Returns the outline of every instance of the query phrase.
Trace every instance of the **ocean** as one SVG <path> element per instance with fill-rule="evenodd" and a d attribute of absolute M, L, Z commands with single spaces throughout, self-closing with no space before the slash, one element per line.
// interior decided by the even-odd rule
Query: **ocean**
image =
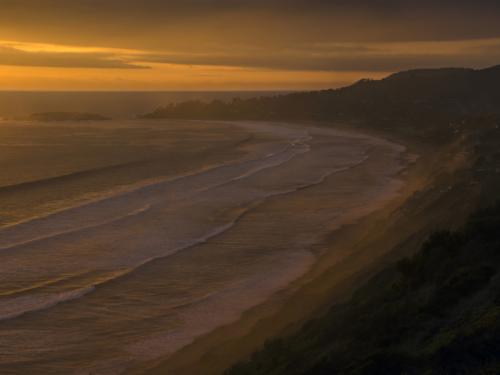
<path fill-rule="evenodd" d="M 238 319 L 244 311 L 265 301 L 305 274 L 322 253 L 314 246 L 334 230 L 372 211 L 379 202 L 397 193 L 400 183 L 397 175 L 404 167 L 402 146 L 367 135 L 310 126 L 269 123 L 240 122 L 236 123 L 162 120 L 117 120 L 101 122 L 76 122 L 44 123 L 3 121 L 0 128 L 0 374 L 120 374 L 128 370 L 145 369 L 213 329 Z"/>

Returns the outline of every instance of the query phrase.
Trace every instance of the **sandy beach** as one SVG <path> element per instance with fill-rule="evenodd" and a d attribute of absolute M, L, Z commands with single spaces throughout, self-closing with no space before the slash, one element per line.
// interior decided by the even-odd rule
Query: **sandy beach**
<path fill-rule="evenodd" d="M 462 144 L 453 144 L 437 151 L 413 141 L 400 140 L 407 148 L 405 153 L 400 155 L 404 161 L 395 176 L 394 184 L 368 206 L 346 217 L 342 224 L 330 228 L 311 247 L 317 259 L 307 271 L 284 288 L 276 292 L 265 302 L 247 310 L 234 322 L 220 327 L 198 338 L 194 342 L 160 361 L 151 362 L 149 370 L 131 369 L 129 374 L 219 374 L 238 361 L 245 360 L 268 340 L 292 333 L 307 320 L 322 315 L 332 304 L 344 302 L 357 287 L 368 280 L 386 265 L 418 250 L 429 233 L 439 228 L 459 227 L 467 215 L 474 210 L 478 191 L 462 180 L 461 172 L 469 167 L 471 161 L 463 157 Z M 423 207 L 432 206 L 433 215 L 429 216 Z M 374 133 L 378 138 L 385 135 Z M 464 201 L 464 193 L 469 198 Z"/>
<path fill-rule="evenodd" d="M 5 209 L 4 224 L 0 229 L 1 298 L 0 313 L 0 367 L 14 374 L 26 373 L 27 369 L 47 374 L 192 373 L 219 373 L 230 364 L 223 358 L 242 359 L 267 338 L 279 333 L 321 308 L 331 296 L 331 287 L 349 281 L 358 271 L 384 254 L 388 244 L 367 251 L 366 246 L 392 221 L 387 218 L 418 186 L 407 171 L 414 158 L 403 145 L 359 132 L 312 126 L 267 123 L 149 122 L 132 121 L 85 128 L 72 124 L 56 125 L 69 134 L 80 133 L 79 153 L 55 163 L 54 141 L 40 153 L 53 162 L 52 176 L 39 176 L 35 166 L 16 181 L 4 181 L 0 193 Z M 26 140 L 14 139 L 9 146 L 14 154 L 26 145 Z M 115 155 L 102 155 L 110 141 L 117 143 Z M 39 133 L 37 143 L 31 138 L 31 147 L 46 146 L 47 139 Z M 24 124 L 12 124 L 8 131 L 22 133 Z M 34 204 L 50 194 L 51 204 Z M 58 152 L 68 152 L 64 141 Z"/>

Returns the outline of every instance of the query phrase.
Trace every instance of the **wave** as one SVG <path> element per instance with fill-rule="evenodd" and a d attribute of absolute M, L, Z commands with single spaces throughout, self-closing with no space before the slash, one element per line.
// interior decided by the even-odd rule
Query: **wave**
<path fill-rule="evenodd" d="M 18 318 L 28 313 L 45 310 L 64 302 L 66 302 L 80 298 L 94 290 L 95 286 L 90 286 L 88 287 L 61 293 L 53 294 L 48 296 L 38 297 L 34 296 L 18 297 L 9 301 L 2 301 L 2 304 L 0 308 L 0 321 L 12 320 L 13 319 Z"/>
<path fill-rule="evenodd" d="M 0 297 L 9 297 L 26 293 L 41 289 L 42 288 L 55 285 L 62 282 L 67 281 L 74 278 L 76 276 L 63 276 L 34 284 L 27 287 L 9 290 L 4 292 L 0 292 Z"/>
<path fill-rule="evenodd" d="M 206 242 L 220 235 L 229 230 L 239 222 L 244 216 L 267 200 L 276 196 L 288 194 L 314 186 L 322 183 L 331 175 L 353 168 L 367 160 L 368 153 L 354 163 L 344 167 L 333 169 L 325 173 L 317 179 L 300 185 L 293 188 L 272 192 L 264 197 L 253 202 L 241 210 L 233 220 L 212 230 L 205 235 L 191 241 L 187 241 L 180 246 L 160 255 L 146 259 L 127 269 L 116 272 L 98 281 L 93 280 L 91 284 L 75 290 L 58 293 L 47 294 L 39 293 L 18 296 L 10 298 L 14 295 L 25 294 L 65 280 L 56 280 L 11 292 L 4 293 L 0 306 L 0 320 L 14 319 L 29 313 L 49 309 L 59 304 L 79 299 L 111 282 L 114 282 L 137 271 L 143 267 L 157 260 L 171 256 L 178 252 Z M 287 162 L 297 155 L 310 151 L 310 146 L 306 143 L 312 139 L 308 133 L 308 136 L 295 139 L 286 146 L 276 152 L 268 154 L 263 157 L 236 163 L 230 163 L 208 168 L 204 170 L 143 186 L 127 192 L 104 199 L 105 200 L 129 194 L 143 189 L 173 182 L 185 178 L 197 176 L 224 168 L 232 168 L 238 166 L 243 166 L 272 159 L 293 149 L 297 151 L 282 160 L 264 165 L 258 165 L 254 168 L 246 171 L 241 175 L 213 186 L 216 186 L 248 177 L 265 169 L 275 167 Z M 115 222 L 134 215 L 138 215 L 150 209 L 152 205 L 148 205 L 116 218 L 88 226 L 76 228 L 72 230 L 40 237 L 0 249 L 7 250 L 33 242 L 56 236 L 73 233 L 84 230 Z M 72 209 L 82 208 L 90 204 L 86 204 Z M 97 204 L 103 200 L 90 203 Z M 206 295 L 203 299 L 211 297 Z"/>
<path fill-rule="evenodd" d="M 83 170 L 61 175 L 46 178 L 37 180 L 27 181 L 9 185 L 0 186 L 0 194 L 15 192 L 21 190 L 36 189 L 54 183 L 68 182 L 75 179 L 87 177 L 102 173 L 106 173 L 123 169 L 127 169 L 131 167 L 138 166 L 157 161 L 163 158 L 150 158 L 105 166 Z M 248 136 L 235 144 L 234 146 L 238 147 L 253 140 L 253 136 Z M 37 144 L 24 144 L 21 146 L 31 147 Z M 11 144 L 0 144 L 0 146 L 8 146 Z M 42 145 L 50 146 L 53 144 L 39 144 Z M 220 165 L 216 167 L 223 166 L 224 165 Z"/>
<path fill-rule="evenodd" d="M 85 296 L 103 286 L 111 282 L 115 282 L 124 277 L 128 276 L 149 264 L 153 262 L 173 255 L 181 251 L 204 243 L 226 232 L 236 225 L 250 212 L 271 198 L 278 196 L 290 194 L 302 190 L 321 184 L 329 177 L 334 174 L 342 172 L 358 166 L 368 159 L 369 155 L 365 155 L 355 163 L 351 165 L 334 169 L 325 173 L 316 180 L 298 186 L 294 188 L 271 193 L 265 197 L 253 202 L 249 205 L 241 210 L 237 216 L 231 221 L 214 229 L 205 235 L 184 244 L 164 254 L 146 259 L 133 267 L 113 273 L 111 276 L 101 278 L 98 283 L 94 281 L 91 285 L 73 291 L 48 295 L 41 299 L 35 295 L 27 297 L 27 300 L 18 299 L 26 297 L 19 297 L 11 299 L 11 301 L 21 301 L 21 304 L 15 309 L 10 305 L 5 305 L 3 300 L 0 309 L 0 320 L 14 319 L 28 313 L 49 309 L 61 303 L 75 300 Z M 183 303 L 175 308 L 180 308 L 191 304 L 196 303 L 211 297 L 211 295 L 207 295 L 198 300 Z M 41 287 L 47 286 L 49 283 L 38 286 Z M 32 298 L 31 302 L 25 302 Z M 7 311 L 2 311 L 7 307 Z M 25 291 L 29 291 L 27 287 Z"/>
<path fill-rule="evenodd" d="M 109 276 L 100 278 L 100 280 L 82 288 L 66 292 L 49 294 L 33 294 L 11 298 L 2 298 L 0 306 L 0 321 L 12 320 L 20 317 L 26 314 L 46 310 L 60 304 L 78 299 L 96 290 L 97 288 L 128 275 L 147 264 L 155 260 L 173 255 L 180 251 L 203 243 L 223 233 L 235 225 L 246 212 L 242 212 L 234 221 L 219 227 L 215 229 L 208 234 L 175 249 L 168 254 L 150 258 L 143 261 L 132 268 L 114 272 Z M 62 278 L 38 284 L 30 288 L 19 289 L 11 292 L 4 293 L 3 296 L 8 296 L 31 291 L 55 284 L 62 281 L 66 281 L 71 278 Z"/>
<path fill-rule="evenodd" d="M 233 182 L 239 181 L 249 177 L 253 176 L 258 173 L 267 169 L 278 167 L 290 161 L 300 154 L 306 153 L 310 151 L 310 146 L 305 144 L 300 143 L 300 145 L 300 146 L 304 146 L 303 150 L 291 155 L 285 159 L 272 164 L 258 166 L 244 173 L 239 176 L 231 178 L 229 180 L 205 187 L 205 188 L 199 190 L 199 192 L 203 192 L 229 184 Z M 290 143 L 290 145 L 286 147 L 282 150 L 275 153 L 268 154 L 265 158 L 270 158 L 280 154 L 284 153 L 290 149 L 296 147 L 299 143 Z M 305 138 L 308 140 L 312 139 L 312 137 Z"/>
<path fill-rule="evenodd" d="M 44 187 L 53 183 L 67 182 L 72 180 L 95 175 L 95 174 L 106 173 L 122 169 L 127 169 L 134 166 L 137 166 L 155 161 L 160 159 L 152 158 L 129 162 L 89 169 L 43 179 L 23 182 L 16 184 L 0 186 L 0 194 L 16 192 L 16 191 L 34 189 Z"/>
<path fill-rule="evenodd" d="M 253 163 L 262 162 L 284 154 L 294 148 L 297 144 L 290 144 L 276 152 L 261 158 L 252 159 L 237 163 L 229 163 L 205 168 L 192 173 L 186 174 L 139 186 L 123 192 L 103 198 L 99 198 L 81 205 L 67 208 L 42 216 L 18 223 L 0 228 L 0 233 L 20 229 L 29 225 L 36 225 L 36 223 L 60 215 L 96 206 L 105 202 L 120 198 L 149 189 L 174 183 L 187 178 L 191 178 L 218 171 L 225 168 L 233 168 L 237 166 L 242 167 Z M 121 215 L 112 219 L 99 222 L 86 226 L 57 231 L 44 236 L 36 237 L 26 241 L 22 241 L 11 243 L 7 246 L 0 247 L 0 251 L 5 251 L 14 249 L 24 245 L 30 244 L 38 241 L 73 233 L 77 233 L 89 229 L 116 222 L 125 218 L 143 213 L 149 209 L 151 205 L 145 209 L 139 209 L 132 212 Z M 279 166 L 291 160 L 297 154 L 295 154 L 285 160 L 270 165 L 268 164 L 254 168 L 246 172 L 241 175 L 196 191 L 197 193 L 225 185 L 225 184 L 249 177 L 262 170 L 273 167 Z M 299 142 L 309 140 L 310 137 L 305 140 L 301 139 L 295 140 Z"/>
<path fill-rule="evenodd" d="M 298 146 L 303 146 L 303 150 L 297 153 L 292 155 L 287 159 L 279 163 L 275 164 L 269 166 L 267 165 L 255 168 L 240 176 L 230 179 L 228 183 L 240 180 L 251 176 L 263 170 L 274 167 L 279 166 L 291 160 L 299 154 L 305 153 L 310 151 L 310 146 L 305 143 L 306 142 L 312 140 L 312 137 L 308 136 L 290 143 L 290 146 L 285 148 L 282 152 L 279 152 L 272 154 L 268 157 L 274 157 L 279 154 L 286 151 L 291 148 L 294 148 Z"/>
<path fill-rule="evenodd" d="M 70 234 L 75 234 L 89 229 L 93 229 L 108 224 L 116 223 L 122 220 L 145 213 L 152 207 L 149 204 L 148 205 L 120 216 L 114 218 L 110 220 L 103 221 L 95 224 L 80 227 L 70 230 L 52 233 L 53 234 L 38 237 L 25 241 L 14 243 L 8 246 L 0 247 L 0 251 L 10 251 L 20 247 L 28 245 L 36 242 L 59 237 Z"/>

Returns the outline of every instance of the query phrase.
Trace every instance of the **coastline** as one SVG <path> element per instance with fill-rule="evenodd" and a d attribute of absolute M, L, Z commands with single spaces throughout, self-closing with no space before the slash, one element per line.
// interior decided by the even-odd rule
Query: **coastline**
<path fill-rule="evenodd" d="M 310 318 L 322 313 L 333 302 L 343 301 L 356 286 L 375 272 L 378 263 L 385 264 L 383 257 L 420 227 L 425 233 L 427 206 L 418 212 L 422 202 L 438 208 L 437 200 L 450 184 L 449 173 L 463 164 L 463 159 L 455 159 L 461 145 L 434 153 L 380 134 L 342 127 L 269 122 L 206 123 L 185 123 L 188 139 L 194 129 L 208 129 L 195 135 L 192 141 L 203 144 L 222 135 L 226 140 L 225 128 L 237 138 L 235 147 L 244 155 L 238 162 L 175 179 L 161 180 L 124 193 L 4 230 L 3 243 L 19 246 L 2 253 L 3 266 L 10 279 L 25 282 L 13 288 L 6 283 L 3 309 L 7 317 L 17 317 L 1 323 L 4 328 L 16 327 L 16 338 L 9 341 L 9 351 L 4 354 L 4 364 L 19 353 L 38 360 L 40 353 L 26 348 L 25 342 L 46 337 L 30 327 L 47 326 L 50 320 L 60 322 L 51 335 L 65 343 L 57 351 L 47 347 L 46 357 L 57 356 L 48 366 L 25 361 L 18 364 L 19 373 L 28 367 L 44 373 L 104 373 L 220 373 L 235 362 L 247 357 L 267 340 L 293 331 Z M 83 341 L 65 335 L 58 327 L 71 329 L 76 320 L 81 324 Z M 169 122 L 161 122 L 144 128 L 172 130 Z M 103 329 L 121 333 L 101 340 Z M 249 142 L 240 143 L 241 135 L 253 134 Z M 182 133 L 169 141 L 178 148 L 177 139 L 183 139 Z M 229 150 L 215 156 L 234 155 Z M 18 244 L 17 238 L 34 241 Z M 161 169 L 145 170 L 150 174 L 165 169 Z M 42 237 L 44 227 L 52 230 Z M 436 185 L 442 174 L 448 177 Z M 61 262 L 50 262 L 56 255 Z M 49 179 L 49 185 L 61 186 Z M 443 216 L 436 222 L 448 222 Z M 192 246 L 191 239 L 201 239 Z M 30 267 L 38 272 L 26 272 Z"/>
<path fill-rule="evenodd" d="M 439 213 L 434 220 L 422 221 L 418 215 L 413 219 L 420 204 L 433 197 L 421 192 L 433 191 L 441 176 L 443 167 L 447 173 L 453 168 L 460 169 L 462 164 L 428 168 L 434 165 L 433 161 L 447 155 L 453 160 L 453 149 L 430 152 L 415 142 L 397 140 L 406 147 L 406 156 L 420 154 L 420 158 L 400 172 L 398 176 L 403 182 L 397 193 L 384 201 L 371 213 L 331 231 L 329 235 L 317 243 L 314 250 L 320 253 L 314 264 L 304 275 L 276 293 L 267 301 L 244 312 L 239 319 L 199 337 L 189 344 L 165 359 L 150 363 L 149 369 L 130 369 L 127 374 L 145 373 L 150 374 L 219 374 L 236 362 L 243 360 L 264 344 L 266 340 L 293 332 L 309 319 L 320 314 L 333 304 L 342 302 L 363 282 L 367 280 L 383 266 L 402 256 L 398 246 L 410 239 L 414 244 L 405 247 L 405 252 L 416 250 L 434 224 L 443 221 L 443 216 L 450 216 L 444 222 L 449 223 L 453 215 L 445 211 L 451 203 L 445 199 L 442 205 L 437 204 L 435 210 Z M 465 216 L 466 207 L 463 215 L 456 215 L 456 219 Z M 355 130 L 364 135 L 362 130 Z M 384 135 L 374 134 L 379 137 Z"/>
<path fill-rule="evenodd" d="M 393 187 L 394 191 L 377 203 L 378 207 L 370 207 L 368 215 L 358 213 L 352 220 L 346 217 L 340 227 L 330 229 L 330 235 L 314 244 L 310 250 L 316 255 L 313 265 L 300 277 L 289 284 L 285 289 L 281 289 L 264 302 L 247 310 L 236 320 L 199 337 L 167 358 L 159 361 L 151 362 L 147 373 L 159 374 L 168 373 L 198 373 L 217 374 L 236 360 L 244 358 L 260 346 L 267 339 L 291 330 L 312 315 L 321 310 L 329 303 L 326 296 L 332 294 L 324 288 L 330 289 L 327 285 L 339 284 L 340 281 L 328 282 L 320 287 L 314 286 L 323 274 L 332 267 L 344 268 L 354 250 L 349 244 L 354 234 L 365 228 L 371 217 L 390 206 L 396 207 L 404 200 L 408 170 L 414 169 L 415 165 L 409 165 L 398 173 L 397 178 L 405 182 L 402 186 Z M 323 128 L 327 131 L 347 134 L 386 140 L 378 135 L 365 133 L 358 130 Z M 354 265 L 337 275 L 337 279 L 343 282 L 352 272 Z M 403 159 L 414 153 L 415 149 L 405 149 Z M 143 368 L 129 370 L 127 373 L 143 373 Z M 303 127 L 303 125 L 288 124 L 288 126 L 298 126 Z M 308 298 L 309 302 L 303 303 L 304 298 Z"/>
<path fill-rule="evenodd" d="M 72 327 L 77 319 L 84 328 L 81 332 L 87 339 L 82 342 L 55 330 L 51 335 L 67 343 L 62 350 L 47 350 L 46 358 L 52 354 L 58 357 L 46 367 L 25 362 L 18 364 L 19 373 L 28 367 L 44 373 L 60 373 L 62 368 L 69 373 L 120 373 L 129 369 L 147 368 L 150 362 L 160 360 L 216 328 L 237 320 L 241 313 L 272 299 L 274 293 L 288 297 L 288 285 L 304 275 L 324 249 L 313 245 L 331 230 L 345 224 L 348 212 L 359 217 L 373 201 L 398 188 L 394 177 L 400 170 L 404 147 L 365 135 L 357 136 L 333 129 L 271 123 L 245 123 L 252 132 L 256 143 L 236 144 L 261 156 L 246 156 L 241 162 L 178 180 L 168 180 L 62 212 L 9 229 L 12 236 L 3 236 L 2 241 L 17 246 L 15 250 L 2 252 L 3 266 L 11 280 L 22 279 L 24 287 L 4 285 L 6 317 L 16 318 L 2 321 L 4 329 L 15 326 L 19 333 L 9 343 L 9 352 L 4 354 L 4 364 L 21 352 L 37 360 L 40 352 L 25 350 L 25 343 L 45 336 L 30 327 L 48 326 L 48 321 L 59 321 L 58 327 Z M 231 228 L 205 240 L 200 235 L 212 232 L 215 224 L 235 223 Z M 89 337 L 101 337 L 103 329 L 121 333 L 98 342 Z M 201 242 L 186 248 L 186 239 L 201 238 Z M 45 227 L 57 232 L 40 237 Z M 215 124 L 207 129 L 226 129 L 227 125 Z M 235 126 L 231 134 L 249 134 Z M 31 236 L 35 241 L 19 244 L 17 237 L 27 240 Z M 188 130 L 205 124 L 188 124 Z M 61 260 L 55 263 L 49 260 L 56 256 Z M 47 264 L 46 270 L 40 269 L 39 264 Z M 31 267 L 39 272 L 24 272 Z M 211 131 L 216 139 L 219 132 Z M 147 316 L 149 323 L 142 325 Z"/>

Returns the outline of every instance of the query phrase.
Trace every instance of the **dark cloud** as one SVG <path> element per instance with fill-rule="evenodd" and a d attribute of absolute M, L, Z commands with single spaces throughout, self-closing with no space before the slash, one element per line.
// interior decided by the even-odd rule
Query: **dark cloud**
<path fill-rule="evenodd" d="M 500 55 L 497 45 L 481 45 L 445 52 L 414 46 L 419 50 L 411 51 L 412 43 L 422 41 L 458 41 L 500 37 L 500 0 L 494 0 L 298 0 L 40 0 L 3 0 L 0 15 L 0 34 L 4 39 L 72 45 L 140 49 L 143 55 L 126 58 L 110 53 L 36 53 L 5 49 L 0 50 L 0 64 L 63 67 L 84 67 L 129 69 L 140 68 L 142 62 L 150 62 L 202 65 L 223 65 L 283 70 L 314 71 L 389 71 L 428 66 L 485 66 L 500 62 Z M 378 45 L 394 41 L 408 43 L 409 47 L 399 46 L 400 50 L 386 50 Z"/>
<path fill-rule="evenodd" d="M 495 37 L 500 36 L 500 1 L 486 0 L 419 0 L 193 0 L 22 0 L 3 0 L 0 15 L 0 30 L 3 35 L 19 34 L 28 38 L 85 44 L 96 43 L 136 47 L 140 45 L 155 49 L 184 46 L 195 49 L 198 44 L 215 45 L 224 42 L 234 43 L 238 42 L 271 45 L 290 45 L 295 42 L 328 41 L 442 40 Z"/>
<path fill-rule="evenodd" d="M 270 51 L 265 49 L 234 47 L 230 51 L 218 50 L 207 50 L 202 53 L 150 54 L 138 57 L 139 61 L 171 64 L 231 66 L 299 71 L 358 71 L 389 72 L 414 68 L 451 66 L 482 67 L 498 64 L 500 60 L 500 38 L 484 40 L 473 40 L 454 42 L 379 43 L 357 44 L 320 44 L 304 45 L 294 49 L 274 50 Z"/>

